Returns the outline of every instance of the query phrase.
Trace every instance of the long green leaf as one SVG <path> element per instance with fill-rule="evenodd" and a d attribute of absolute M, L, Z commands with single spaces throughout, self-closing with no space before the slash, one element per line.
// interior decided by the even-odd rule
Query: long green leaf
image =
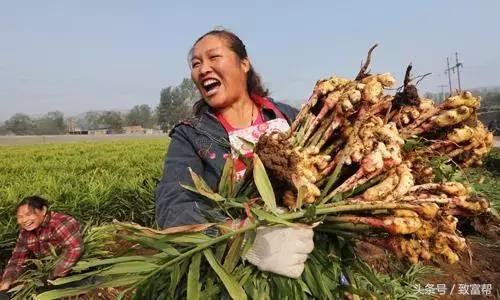
<path fill-rule="evenodd" d="M 240 256 L 244 258 L 253 245 L 255 241 L 256 235 L 256 230 L 250 230 L 252 231 L 247 231 L 244 236 L 244 242 L 243 249 L 241 254 L 242 255 Z"/>
<path fill-rule="evenodd" d="M 93 267 L 104 265 L 114 264 L 122 262 L 137 261 L 151 261 L 155 260 L 151 257 L 143 256 L 125 256 L 123 257 L 112 258 L 106 259 L 95 259 L 87 261 L 81 261 L 76 264 L 73 268 L 73 270 L 78 272 Z"/>
<path fill-rule="evenodd" d="M 311 255 L 310 259 L 313 260 L 309 265 L 311 273 L 312 273 L 322 293 L 322 298 L 325 299 L 334 299 L 334 298 L 330 290 L 327 285 L 327 283 L 324 276 L 323 277 L 324 272 L 321 272 L 320 268 L 322 267 L 321 265 L 314 261 L 314 256 Z"/>
<path fill-rule="evenodd" d="M 253 149 L 255 147 L 255 143 L 248 140 L 242 137 L 238 137 L 239 140 L 244 144 L 251 149 Z"/>
<path fill-rule="evenodd" d="M 198 253 L 193 256 L 189 269 L 187 280 L 187 300 L 195 300 L 200 299 L 200 295 L 201 287 L 199 280 L 200 275 L 201 253 Z"/>
<path fill-rule="evenodd" d="M 221 263 L 227 248 L 227 242 L 223 242 L 225 243 L 221 243 L 218 245 L 217 246 L 215 250 L 215 256 L 218 262 L 219 261 Z"/>
<path fill-rule="evenodd" d="M 385 174 L 381 175 L 379 175 L 360 185 L 354 188 L 352 191 L 343 193 L 343 195 L 342 195 L 344 199 L 360 193 L 360 192 L 364 191 L 373 186 L 377 183 L 383 179 Z"/>
<path fill-rule="evenodd" d="M 207 242 L 211 240 L 212 239 L 208 236 L 204 234 L 200 233 L 183 233 L 179 234 L 165 235 L 159 239 L 165 242 L 170 242 L 180 244 L 199 244 Z"/>
<path fill-rule="evenodd" d="M 264 220 L 272 224 L 273 223 L 281 224 L 289 226 L 296 226 L 296 224 L 290 222 L 283 219 L 278 216 L 280 215 L 273 215 L 264 211 L 260 209 L 252 208 L 251 210 L 260 220 Z"/>
<path fill-rule="evenodd" d="M 61 299 L 59 298 L 74 296 L 83 294 L 88 293 L 96 287 L 92 286 L 86 286 L 84 287 L 74 288 L 62 289 L 58 289 L 45 292 L 36 296 L 35 300 L 44 300 Z"/>
<path fill-rule="evenodd" d="M 312 272 L 310 268 L 310 264 L 306 262 L 304 271 L 302 277 L 307 284 L 308 287 L 313 296 L 317 298 L 320 298 L 321 292 L 320 294 L 321 289 Z"/>
<path fill-rule="evenodd" d="M 237 271 L 239 278 L 240 276 L 239 282 L 244 288 L 246 291 L 246 284 L 250 278 L 252 274 L 254 266 L 252 265 L 247 264 L 246 266 L 242 266 L 238 267 Z"/>
<path fill-rule="evenodd" d="M 141 261 L 137 261 L 133 262 L 125 262 L 114 265 L 110 268 L 103 271 L 99 274 L 103 276 L 108 275 L 126 274 L 139 273 L 144 273 L 152 271 L 158 268 L 159 266 L 153 263 Z"/>
<path fill-rule="evenodd" d="M 301 279 L 297 280 L 297 281 L 302 291 L 310 295 L 312 295 L 312 294 L 309 288 L 305 282 L 302 280 Z"/>
<path fill-rule="evenodd" d="M 378 289 L 383 292 L 387 293 L 386 289 L 380 281 L 377 276 L 371 268 L 364 262 L 359 259 L 356 259 L 351 266 L 354 270 L 358 272 L 362 275 L 372 284 Z"/>
<path fill-rule="evenodd" d="M 258 224 L 257 222 L 249 225 L 243 228 L 212 238 L 210 238 L 207 242 L 199 244 L 191 249 L 184 252 L 180 255 L 166 262 L 158 269 L 144 277 L 142 281 L 138 283 L 138 285 L 142 284 L 153 278 L 165 270 L 173 265 L 178 263 L 193 255 L 218 243 L 226 240 L 236 235 L 243 233 L 247 231 L 254 231 Z"/>
<path fill-rule="evenodd" d="M 106 269 L 101 269 L 103 270 L 98 270 L 81 274 L 78 274 L 65 277 L 58 278 L 54 280 L 49 280 L 49 283 L 53 285 L 60 285 L 82 280 L 89 277 L 93 275 L 95 275 L 101 272 Z"/>
<path fill-rule="evenodd" d="M 152 238 L 144 236 L 124 236 L 124 238 L 128 240 L 139 244 L 146 247 L 155 249 L 166 253 L 167 254 L 174 256 L 180 255 L 179 251 L 178 251 L 173 247 L 172 246 L 157 239 Z"/>
<path fill-rule="evenodd" d="M 219 182 L 218 191 L 220 195 L 226 198 L 232 197 L 234 188 L 235 180 L 234 162 L 231 155 L 226 160 L 222 175 Z"/>
<path fill-rule="evenodd" d="M 264 166 L 258 155 L 254 153 L 254 165 L 253 174 L 255 183 L 259 193 L 267 208 L 274 213 L 276 213 L 276 201 L 274 192 L 270 181 Z"/>
<path fill-rule="evenodd" d="M 241 299 L 247 299 L 246 293 L 236 280 L 231 275 L 227 273 L 224 269 L 219 263 L 210 249 L 204 249 L 203 253 L 206 259 L 212 268 L 216 273 L 223 283 L 230 296 L 234 299 L 238 300 Z"/>
<path fill-rule="evenodd" d="M 40 294 L 36 296 L 36 300 L 49 300 L 58 299 L 71 296 L 79 295 L 90 292 L 94 289 L 98 288 L 115 287 L 119 287 L 128 286 L 134 284 L 144 278 L 143 276 L 129 276 L 127 277 L 123 277 L 116 279 L 114 279 L 100 283 L 81 287 L 75 288 L 71 288 L 51 290 Z"/>
<path fill-rule="evenodd" d="M 240 235 L 233 239 L 233 240 L 226 256 L 224 260 L 223 266 L 226 271 L 226 272 L 231 273 L 234 269 L 240 260 L 241 256 L 241 248 L 244 240 L 244 236 Z"/>
<path fill-rule="evenodd" d="M 189 171 L 191 175 L 193 182 L 198 193 L 212 200 L 217 202 L 226 200 L 222 197 L 222 196 L 214 192 L 203 179 L 202 177 L 201 177 L 189 168 Z M 185 187 L 185 186 L 181 184 L 181 186 Z"/>
<path fill-rule="evenodd" d="M 170 281 L 169 288 L 168 290 L 170 295 L 175 295 L 175 291 L 180 280 L 181 276 L 181 264 L 183 263 L 179 263 L 172 266 L 170 272 Z"/>
<path fill-rule="evenodd" d="M 344 165 L 344 156 L 342 155 L 340 159 L 331 176 L 330 176 L 326 185 L 323 189 L 319 198 L 320 200 L 321 198 L 320 204 L 322 204 L 326 203 L 329 199 L 324 197 L 329 193 L 329 192 L 332 186 L 334 185 L 338 178 L 343 165 Z"/>
<path fill-rule="evenodd" d="M 217 202 L 224 201 L 224 198 L 220 195 L 219 194 L 212 191 L 205 191 L 197 189 L 197 188 L 186 185 L 185 185 L 181 183 L 180 186 L 187 190 L 188 190 L 197 194 L 199 194 L 209 199 Z"/>
<path fill-rule="evenodd" d="M 303 202 L 308 190 L 307 186 L 304 185 L 299 187 L 297 197 L 296 203 L 294 207 L 294 210 L 301 209 L 302 207 Z"/>

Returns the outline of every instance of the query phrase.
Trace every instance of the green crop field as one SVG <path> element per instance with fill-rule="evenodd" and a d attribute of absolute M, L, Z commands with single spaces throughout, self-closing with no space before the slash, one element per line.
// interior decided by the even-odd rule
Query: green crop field
<path fill-rule="evenodd" d="M 17 229 L 14 207 L 19 200 L 28 195 L 39 195 L 49 200 L 52 209 L 70 214 L 86 224 L 90 223 L 94 224 L 112 221 L 113 219 L 136 222 L 143 225 L 154 226 L 154 189 L 161 176 L 168 139 L 135 140 L 106 142 L 86 142 L 62 144 L 49 144 L 25 146 L 12 146 L 0 147 L 0 269 L 6 262 L 15 241 Z"/>

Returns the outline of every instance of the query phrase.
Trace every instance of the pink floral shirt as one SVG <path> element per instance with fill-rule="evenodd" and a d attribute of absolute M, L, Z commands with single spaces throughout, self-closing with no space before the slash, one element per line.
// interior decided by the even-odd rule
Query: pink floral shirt
<path fill-rule="evenodd" d="M 237 179 L 241 179 L 246 171 L 246 165 L 238 158 L 240 153 L 246 157 L 251 158 L 253 157 L 253 145 L 255 145 L 263 134 L 268 134 L 274 132 L 285 132 L 290 128 L 288 122 L 280 114 L 278 118 L 272 120 L 266 121 L 263 119 L 259 107 L 259 114 L 255 122 L 250 126 L 246 128 L 234 128 L 225 120 L 221 114 L 217 114 L 217 117 L 228 133 L 230 143 L 232 147 L 232 156 L 235 161 L 235 166 L 237 175 Z M 268 105 L 273 104 L 269 102 Z"/>

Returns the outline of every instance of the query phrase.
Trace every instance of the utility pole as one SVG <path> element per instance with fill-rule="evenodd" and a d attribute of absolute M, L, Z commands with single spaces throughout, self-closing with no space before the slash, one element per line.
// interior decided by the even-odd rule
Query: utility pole
<path fill-rule="evenodd" d="M 450 70 L 453 68 L 450 68 L 449 59 L 447 56 L 447 69 L 445 70 L 445 74 L 449 75 L 448 76 L 449 82 L 449 87 L 450 97 L 452 94 L 452 88 L 451 81 L 451 77 Z"/>
<path fill-rule="evenodd" d="M 456 68 L 457 69 L 458 85 L 460 91 L 461 89 L 460 72 L 460 68 L 461 66 L 463 69 L 463 65 L 460 61 L 459 63 L 458 56 L 458 52 L 455 52 L 456 61 L 456 65 L 452 68 Z"/>
<path fill-rule="evenodd" d="M 450 71 L 452 71 L 454 74 L 456 69 L 457 73 L 458 85 L 458 89 L 460 92 L 461 88 L 460 69 L 461 68 L 463 68 L 463 64 L 460 62 L 459 61 L 458 56 L 458 52 L 455 52 L 456 64 L 452 66 L 450 66 L 449 57 L 447 57 L 447 69 L 445 70 L 445 74 L 449 75 L 448 76 L 450 92 L 450 97 L 452 93 L 451 79 L 451 75 Z"/>
<path fill-rule="evenodd" d="M 444 95 L 444 88 L 448 86 L 447 85 L 442 85 L 444 84 L 437 86 L 441 88 L 441 96 L 440 103 L 444 101 L 445 96 Z"/>

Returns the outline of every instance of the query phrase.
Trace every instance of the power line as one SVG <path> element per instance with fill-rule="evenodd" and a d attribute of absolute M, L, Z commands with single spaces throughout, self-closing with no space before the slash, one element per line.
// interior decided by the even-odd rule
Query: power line
<path fill-rule="evenodd" d="M 449 88 L 450 96 L 452 95 L 452 91 L 451 78 L 450 70 L 451 70 L 449 62 L 449 58 L 447 56 L 446 60 L 447 58 L 447 69 L 445 70 L 445 74 L 449 75 L 448 76 L 449 82 Z"/>
<path fill-rule="evenodd" d="M 455 52 L 456 64 L 454 67 L 457 69 L 457 73 L 458 81 L 459 90 L 461 90 L 460 71 L 460 67 L 463 68 L 463 65 L 460 61 L 459 63 L 458 56 L 458 52 Z"/>
<path fill-rule="evenodd" d="M 461 89 L 460 70 L 460 68 L 463 68 L 463 64 L 460 62 L 459 61 L 458 56 L 458 52 L 455 52 L 456 64 L 452 66 L 450 66 L 449 57 L 447 57 L 447 67 L 445 70 L 445 72 L 448 76 L 450 93 L 450 97 L 452 95 L 451 76 L 450 70 L 451 71 L 454 73 L 455 73 L 455 69 L 457 71 L 458 87 L 459 92 Z"/>

